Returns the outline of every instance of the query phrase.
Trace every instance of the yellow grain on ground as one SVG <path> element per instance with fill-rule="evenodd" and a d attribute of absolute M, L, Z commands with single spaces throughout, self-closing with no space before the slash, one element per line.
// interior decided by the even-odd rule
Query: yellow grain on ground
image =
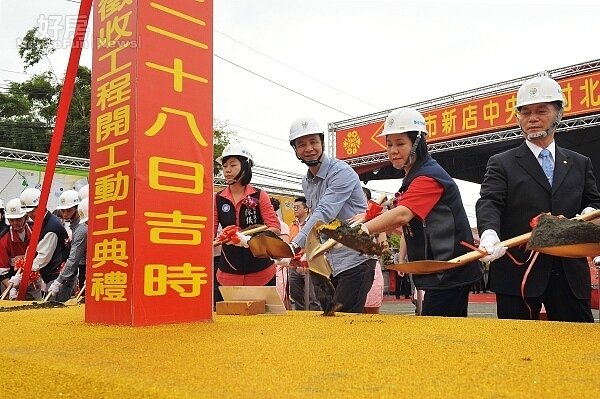
<path fill-rule="evenodd" d="M 334 317 L 323 317 L 315 312 L 291 312 L 284 316 L 215 316 L 215 321 L 147 327 L 123 327 L 85 324 L 83 306 L 0 312 L 0 362 L 5 372 L 0 391 L 14 398 L 363 398 L 395 398 L 404 397 L 433 398 L 600 398 L 600 325 L 484 319 L 459 319 L 389 315 L 339 314 Z"/>

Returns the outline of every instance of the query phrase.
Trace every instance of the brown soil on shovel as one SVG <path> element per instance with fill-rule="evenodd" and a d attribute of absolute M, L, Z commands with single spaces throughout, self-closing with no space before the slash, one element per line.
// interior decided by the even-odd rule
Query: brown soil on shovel
<path fill-rule="evenodd" d="M 594 224 L 589 222 L 558 217 L 544 214 L 540 216 L 537 226 L 533 230 L 531 237 L 527 245 L 527 250 L 536 250 L 540 248 L 577 244 L 590 243 L 600 243 L 600 226 Z"/>
<path fill-rule="evenodd" d="M 327 224 L 323 224 L 317 228 L 319 233 L 340 243 L 348 247 L 367 255 L 381 255 L 383 250 L 382 246 L 374 241 L 374 238 L 361 229 L 359 225 L 354 227 L 352 227 L 338 219 L 335 219 Z"/>

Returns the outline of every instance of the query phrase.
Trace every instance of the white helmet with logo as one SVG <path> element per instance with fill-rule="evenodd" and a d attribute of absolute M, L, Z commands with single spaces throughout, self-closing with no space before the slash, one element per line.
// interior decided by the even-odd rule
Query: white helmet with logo
<path fill-rule="evenodd" d="M 223 163 L 223 159 L 230 156 L 240 156 L 244 157 L 248 160 L 251 167 L 254 166 L 253 156 L 249 150 L 242 144 L 238 142 L 234 142 L 227 145 L 223 151 L 221 156 L 216 159 L 216 163 L 217 162 L 222 165 Z"/>
<path fill-rule="evenodd" d="M 84 223 L 88 221 L 89 213 L 89 196 L 88 198 L 84 198 L 79 204 L 77 211 L 80 218 L 80 223 Z"/>
<path fill-rule="evenodd" d="M 566 104 L 560 85 L 553 79 L 547 76 L 538 76 L 525 81 L 518 90 L 517 95 L 516 108 L 519 109 L 523 106 L 533 104 L 540 103 L 561 102 L 563 109 Z"/>
<path fill-rule="evenodd" d="M 21 202 L 19 198 L 15 198 L 8 201 L 6 208 L 6 218 L 9 219 L 16 219 L 23 218 L 26 214 L 26 212 L 22 210 L 21 206 Z"/>
<path fill-rule="evenodd" d="M 297 138 L 309 135 L 317 134 L 324 135 L 324 131 L 316 120 L 316 119 L 309 117 L 300 117 L 294 121 L 291 125 L 289 135 L 289 140 L 291 145 L 294 146 L 294 142 Z"/>
<path fill-rule="evenodd" d="M 385 121 L 383 131 L 377 136 L 384 136 L 415 131 L 427 134 L 426 123 L 422 114 L 414 108 L 399 108 L 390 112 Z"/>
<path fill-rule="evenodd" d="M 32 210 L 38 206 L 41 194 L 41 191 L 38 189 L 29 187 L 25 189 L 20 196 L 21 206 L 23 210 L 27 212 Z"/>
<path fill-rule="evenodd" d="M 86 186 L 81 187 L 79 191 L 78 192 L 78 196 L 80 201 L 89 196 L 89 184 L 84 185 Z"/>
<path fill-rule="evenodd" d="M 55 208 L 61 210 L 69 209 L 76 206 L 80 203 L 79 196 L 77 191 L 72 189 L 73 190 L 67 190 L 62 193 L 59 198 L 59 205 Z"/>

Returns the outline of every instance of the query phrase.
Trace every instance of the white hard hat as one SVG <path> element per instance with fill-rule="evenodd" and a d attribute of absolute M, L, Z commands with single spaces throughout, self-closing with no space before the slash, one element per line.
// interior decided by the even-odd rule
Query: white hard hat
<path fill-rule="evenodd" d="M 27 188 L 20 194 L 20 200 L 22 209 L 27 212 L 32 210 L 38 206 L 41 194 L 41 190 L 34 188 Z"/>
<path fill-rule="evenodd" d="M 527 80 L 522 84 L 517 93 L 516 109 L 518 109 L 523 106 L 533 104 L 540 103 L 561 102 L 563 107 L 566 105 L 566 101 L 563 95 L 560 85 L 553 79 L 547 76 L 538 76 Z"/>
<path fill-rule="evenodd" d="M 67 190 L 62 193 L 59 198 L 59 205 L 55 208 L 61 210 L 69 209 L 76 206 L 80 203 L 79 196 L 77 191 L 72 189 L 73 190 Z"/>
<path fill-rule="evenodd" d="M 21 205 L 20 199 L 19 198 L 15 198 L 8 201 L 6 208 L 6 218 L 9 219 L 16 219 L 24 217 L 26 214 L 26 212 L 22 210 Z"/>
<path fill-rule="evenodd" d="M 290 143 L 293 147 L 294 140 L 300 137 L 309 135 L 318 134 L 324 135 L 324 131 L 316 120 L 316 119 L 309 117 L 300 117 L 293 122 L 290 127 L 289 138 Z"/>
<path fill-rule="evenodd" d="M 78 192 L 78 196 L 80 201 L 89 196 L 89 184 L 87 184 L 80 188 L 80 189 Z"/>
<path fill-rule="evenodd" d="M 216 159 L 216 163 L 217 162 L 222 165 L 222 159 L 231 156 L 240 156 L 244 157 L 248 159 L 251 167 L 254 165 L 253 157 L 250 151 L 242 144 L 238 142 L 234 142 L 227 145 L 223 151 L 221 156 Z"/>
<path fill-rule="evenodd" d="M 383 131 L 377 136 L 384 136 L 415 131 L 427 134 L 426 123 L 422 114 L 414 108 L 399 108 L 390 112 L 385 121 Z"/>
<path fill-rule="evenodd" d="M 88 221 L 89 213 L 89 198 L 83 198 L 79 204 L 77 211 L 80 218 L 80 223 L 83 223 Z"/>

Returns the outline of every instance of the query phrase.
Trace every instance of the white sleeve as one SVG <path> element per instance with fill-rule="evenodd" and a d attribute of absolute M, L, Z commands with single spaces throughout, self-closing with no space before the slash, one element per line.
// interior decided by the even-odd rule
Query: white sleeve
<path fill-rule="evenodd" d="M 58 243 L 58 238 L 56 234 L 52 232 L 48 232 L 39 242 L 37 246 L 37 254 L 33 261 L 32 270 L 39 270 L 39 269 L 46 266 L 51 260 Z"/>

